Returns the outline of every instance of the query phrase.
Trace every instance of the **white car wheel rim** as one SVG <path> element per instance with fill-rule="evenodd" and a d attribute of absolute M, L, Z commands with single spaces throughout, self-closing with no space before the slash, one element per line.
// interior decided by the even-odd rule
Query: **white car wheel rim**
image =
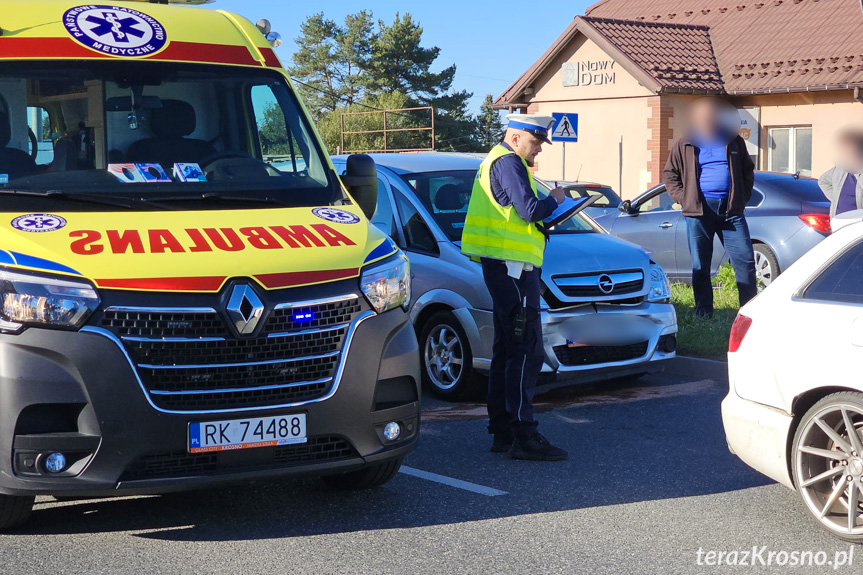
<path fill-rule="evenodd" d="M 447 325 L 439 325 L 430 331 L 425 343 L 425 366 L 431 382 L 438 388 L 444 390 L 450 390 L 458 384 L 462 373 L 464 360 L 462 343 L 458 335 L 452 327 Z"/>
<path fill-rule="evenodd" d="M 772 281 L 773 277 L 773 272 L 771 263 L 768 257 L 764 254 L 758 251 L 755 251 L 755 264 L 757 279 L 759 282 L 765 286 L 769 285 Z"/>
<path fill-rule="evenodd" d="M 863 443 L 863 410 L 850 404 L 837 404 L 826 407 L 805 423 L 795 456 L 795 477 L 798 489 L 811 513 L 826 529 L 844 535 L 863 535 Z"/>

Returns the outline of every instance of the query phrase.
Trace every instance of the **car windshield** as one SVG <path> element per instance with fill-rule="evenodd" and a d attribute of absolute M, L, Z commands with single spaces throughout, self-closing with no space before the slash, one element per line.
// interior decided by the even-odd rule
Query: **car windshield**
<path fill-rule="evenodd" d="M 283 76 L 275 72 L 229 67 L 126 61 L 122 62 L 5 63 L 0 66 L 0 190 L 35 193 L 56 191 L 168 200 L 199 201 L 202 196 L 223 197 L 229 191 L 237 200 L 272 200 L 290 206 L 325 205 L 345 199 L 295 97 Z"/>
<path fill-rule="evenodd" d="M 414 191 L 417 196 L 449 239 L 456 242 L 461 241 L 471 193 L 476 175 L 476 171 L 461 171 L 435 172 L 403 174 L 401 177 Z M 582 233 L 598 231 L 582 214 L 578 214 L 562 225 L 555 228 L 552 232 Z M 540 197 L 547 197 L 550 190 L 538 181 L 537 190 Z"/>

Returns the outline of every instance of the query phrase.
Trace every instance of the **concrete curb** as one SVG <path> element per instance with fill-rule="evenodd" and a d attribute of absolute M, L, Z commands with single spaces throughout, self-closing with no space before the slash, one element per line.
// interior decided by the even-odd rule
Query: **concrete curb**
<path fill-rule="evenodd" d="M 679 356 L 666 362 L 664 371 L 671 374 L 702 379 L 712 379 L 717 381 L 728 382 L 728 367 L 727 362 L 715 360 L 689 357 Z"/>

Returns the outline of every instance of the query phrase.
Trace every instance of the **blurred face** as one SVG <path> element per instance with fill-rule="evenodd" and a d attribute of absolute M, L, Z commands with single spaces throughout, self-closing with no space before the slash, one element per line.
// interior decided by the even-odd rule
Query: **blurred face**
<path fill-rule="evenodd" d="M 519 130 L 508 129 L 505 137 L 505 141 L 510 144 L 514 151 L 526 161 L 529 167 L 533 167 L 537 155 L 541 152 L 543 142 L 525 131 Z"/>
<path fill-rule="evenodd" d="M 704 138 L 714 138 L 719 137 L 730 140 L 739 133 L 739 117 L 735 108 L 726 102 L 715 98 L 705 97 L 694 101 L 690 107 L 688 116 L 689 130 Z"/>
<path fill-rule="evenodd" d="M 842 136 L 839 143 L 839 155 L 838 162 L 844 170 L 858 173 L 863 171 L 863 131 L 856 133 L 847 133 Z"/>

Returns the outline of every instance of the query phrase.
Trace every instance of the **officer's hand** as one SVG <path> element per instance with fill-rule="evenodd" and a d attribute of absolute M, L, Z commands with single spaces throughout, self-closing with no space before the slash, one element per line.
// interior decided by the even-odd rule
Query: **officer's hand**
<path fill-rule="evenodd" d="M 557 187 L 551 191 L 550 195 L 556 200 L 558 204 L 562 203 L 566 197 L 567 193 L 565 189 L 561 187 Z"/>

